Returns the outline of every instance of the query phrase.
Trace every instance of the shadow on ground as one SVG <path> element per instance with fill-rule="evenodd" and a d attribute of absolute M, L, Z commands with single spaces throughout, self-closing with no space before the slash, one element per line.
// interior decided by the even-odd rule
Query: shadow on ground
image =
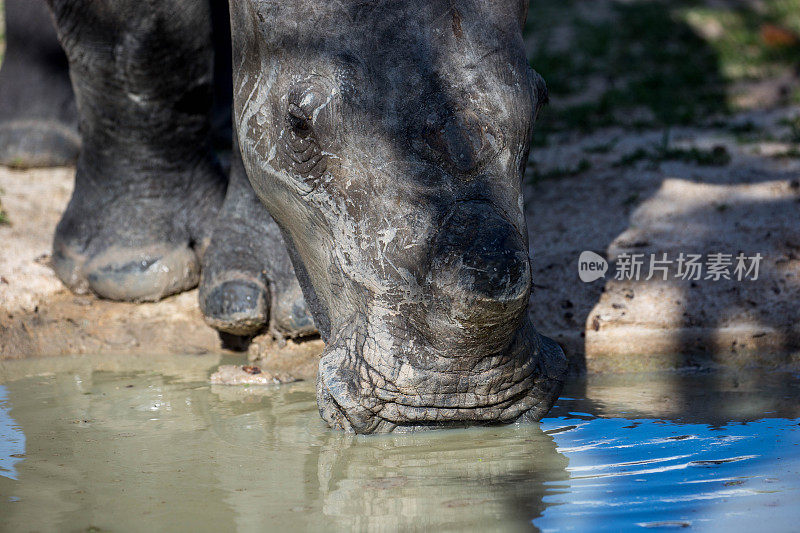
<path fill-rule="evenodd" d="M 800 344 L 798 299 L 800 295 L 800 227 L 796 217 L 800 207 L 798 142 L 797 67 L 800 63 L 797 2 L 571 1 L 556 3 L 533 2 L 526 29 L 530 62 L 548 81 L 552 103 L 541 115 L 528 174 L 527 204 L 536 288 L 531 309 L 536 327 L 563 345 L 575 371 L 650 370 L 657 366 L 707 368 L 721 363 L 736 366 L 797 367 Z M 763 254 L 758 281 L 614 281 L 614 261 L 621 253 L 664 254 L 673 259 L 680 253 Z M 582 250 L 592 250 L 613 261 L 606 280 L 584 285 L 577 277 L 577 259 Z"/>

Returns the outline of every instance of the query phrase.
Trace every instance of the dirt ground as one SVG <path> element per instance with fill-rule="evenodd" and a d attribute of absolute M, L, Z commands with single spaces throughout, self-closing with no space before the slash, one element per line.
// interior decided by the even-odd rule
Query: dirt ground
<path fill-rule="evenodd" d="M 90 295 L 74 295 L 61 284 L 48 265 L 53 232 L 61 214 L 67 205 L 73 185 L 74 170 L 66 168 L 22 171 L 0 168 L 0 205 L 7 222 L 0 225 L 0 360 L 45 356 L 84 354 L 189 354 L 200 355 L 225 351 L 216 332 L 205 324 L 198 307 L 196 289 L 156 303 L 134 304 L 105 301 Z M 297 377 L 313 377 L 316 371 L 316 359 L 322 348 L 320 340 L 276 346 L 269 337 L 256 337 L 246 353 L 253 360 L 258 359 L 277 372 L 289 370 Z"/>
<path fill-rule="evenodd" d="M 618 127 L 537 149 L 535 159 L 541 173 L 563 173 L 564 162 L 587 161 L 582 171 L 536 181 L 528 187 L 528 219 L 536 285 L 531 306 L 535 324 L 565 347 L 576 367 L 590 371 L 639 370 L 722 364 L 735 366 L 796 367 L 800 345 L 800 182 L 800 159 L 792 156 L 793 143 L 763 138 L 784 138 L 783 124 L 800 113 L 798 107 L 739 114 L 722 126 L 711 128 L 673 128 L 667 141 L 660 130 L 631 133 Z M 762 254 L 758 279 L 735 280 L 714 279 L 684 280 L 676 277 L 677 263 L 670 266 L 666 282 L 658 275 L 648 281 L 644 267 L 640 280 L 614 280 L 621 254 L 642 254 L 646 268 L 652 254 L 661 259 L 666 252 L 668 260 L 676 260 L 680 254 Z M 583 250 L 593 251 L 611 262 L 606 278 L 587 284 L 578 279 L 577 259 Z M 738 137 L 730 128 L 741 123 L 752 124 L 761 134 L 751 140 Z M 716 153 L 720 161 L 706 160 Z"/>

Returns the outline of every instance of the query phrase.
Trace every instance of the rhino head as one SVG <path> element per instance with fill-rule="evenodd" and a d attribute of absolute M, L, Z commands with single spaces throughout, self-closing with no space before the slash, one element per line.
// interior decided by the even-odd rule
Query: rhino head
<path fill-rule="evenodd" d="M 550 409 L 560 390 L 566 366 L 561 348 L 535 331 L 527 312 L 532 284 L 522 186 L 534 119 L 547 97 L 543 80 L 527 65 L 521 31 L 527 11 L 527 0 L 379 0 L 299 1 L 240 0 L 232 2 L 235 118 L 245 166 L 254 189 L 281 228 L 307 300 L 326 345 L 319 367 L 318 401 L 321 414 L 331 427 L 367 434 L 424 426 L 504 423 L 522 419 L 538 420 Z"/>

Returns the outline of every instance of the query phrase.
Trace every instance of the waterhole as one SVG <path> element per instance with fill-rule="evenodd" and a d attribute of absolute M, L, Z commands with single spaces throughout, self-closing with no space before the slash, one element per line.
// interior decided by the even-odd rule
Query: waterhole
<path fill-rule="evenodd" d="M 74 359 L 5 363 L 0 368 L 0 529 L 20 531 L 116 531 L 167 530 L 224 531 L 380 529 L 598 531 L 665 529 L 759 531 L 768 523 L 770 531 L 792 531 L 800 521 L 800 378 L 794 374 L 667 374 L 600 376 L 572 380 L 550 415 L 539 424 L 437 431 L 395 436 L 350 436 L 326 429 L 317 412 L 313 382 L 263 387 L 210 386 L 205 379 L 219 360 L 200 356 L 169 359 L 168 363 L 139 360 Z"/>

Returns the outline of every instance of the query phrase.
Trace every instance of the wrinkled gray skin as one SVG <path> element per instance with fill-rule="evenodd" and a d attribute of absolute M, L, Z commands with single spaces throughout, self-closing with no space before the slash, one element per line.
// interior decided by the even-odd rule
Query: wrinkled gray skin
<path fill-rule="evenodd" d="M 321 415 L 332 427 L 363 433 L 430 426 L 538 420 L 549 410 L 560 389 L 566 363 L 559 347 L 536 332 L 526 313 L 532 284 L 521 186 L 534 116 L 547 97 L 544 82 L 527 66 L 521 32 L 528 3 L 518 0 L 297 1 L 240 0 L 232 3 L 235 120 L 246 170 L 254 189 L 281 228 L 326 347 L 319 369 L 318 399 Z"/>
<path fill-rule="evenodd" d="M 318 398 L 321 415 L 332 427 L 365 434 L 429 426 L 484 424 L 540 419 L 556 399 L 566 369 L 563 355 L 555 343 L 537 334 L 526 313 L 532 284 L 521 185 L 534 117 L 546 98 L 543 80 L 528 68 L 520 35 L 528 3 L 520 0 L 291 1 L 235 0 L 232 4 L 234 123 L 244 162 L 233 156 L 228 182 L 212 154 L 211 109 L 214 71 L 211 11 L 220 5 L 197 0 L 48 0 L 70 65 L 83 140 L 73 197 L 55 235 L 53 261 L 57 274 L 75 291 L 91 290 L 110 299 L 150 301 L 200 284 L 201 307 L 210 324 L 226 332 L 245 336 L 267 326 L 282 336 L 301 336 L 314 330 L 306 314 L 306 302 L 327 345 L 319 370 Z"/>
<path fill-rule="evenodd" d="M 6 46 L 0 77 L 0 165 L 22 168 L 48 167 L 74 164 L 80 147 L 80 139 L 77 129 L 77 113 L 68 74 L 67 60 L 59 45 L 53 25 L 43 0 L 5 0 Z"/>

